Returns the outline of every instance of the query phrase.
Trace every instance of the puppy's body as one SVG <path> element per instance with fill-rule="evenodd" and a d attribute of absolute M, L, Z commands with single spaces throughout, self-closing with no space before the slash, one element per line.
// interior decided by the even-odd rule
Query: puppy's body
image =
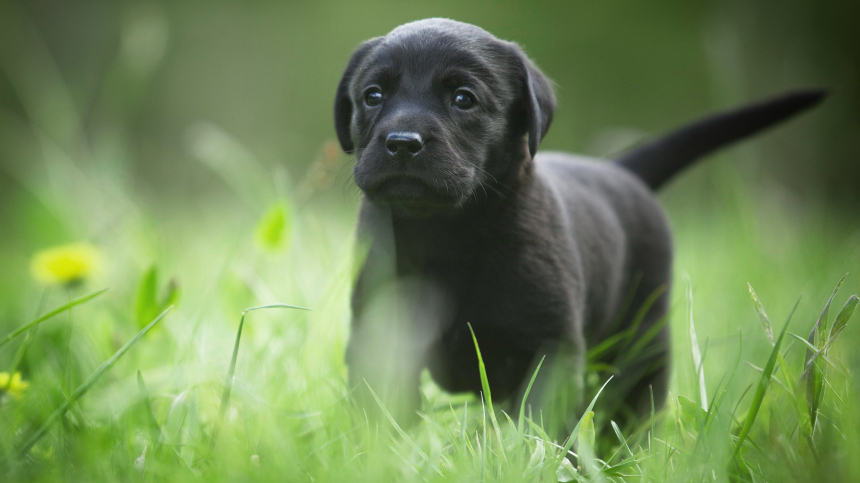
<path fill-rule="evenodd" d="M 472 326 L 480 344 L 493 397 L 500 399 L 518 396 L 538 360 L 565 345 L 571 382 L 579 389 L 586 348 L 600 342 L 620 315 L 617 330 L 627 327 L 630 314 L 618 314 L 623 298 L 636 290 L 636 307 L 650 294 L 669 285 L 671 270 L 671 237 L 665 217 L 651 190 L 628 171 L 608 163 L 557 153 L 542 153 L 522 171 L 506 196 L 480 198 L 454 215 L 416 217 L 368 202 L 363 203 L 360 225 L 375 239 L 386 238 L 390 229 L 396 253 L 396 276 L 402 279 L 419 278 L 425 286 L 442 292 L 447 314 L 433 332 L 434 341 L 418 341 L 411 352 L 425 362 L 437 384 L 450 392 L 481 391 L 480 371 L 468 324 Z M 649 383 L 657 384 L 660 403 L 665 365 L 635 379 L 637 390 L 647 390 Z M 367 280 L 368 265 L 359 279 L 353 309 L 355 314 L 363 314 Z M 665 313 L 666 297 L 661 295 L 643 329 Z M 391 253 L 384 241 L 371 249 Z M 628 386 L 625 397 L 638 401 L 643 394 L 631 394 Z M 665 328 L 653 343 L 666 342 Z M 375 378 L 358 370 L 354 377 Z M 350 346 L 352 358 L 359 349 Z M 420 298 L 413 306 L 421 311 Z M 374 347 L 374 357 L 382 357 Z"/>
<path fill-rule="evenodd" d="M 618 368 L 613 399 L 637 411 L 650 406 L 652 388 L 657 405 L 663 399 L 668 358 L 666 325 L 656 325 L 668 312 L 667 293 L 671 279 L 672 245 L 668 224 L 653 191 L 696 157 L 759 130 L 816 102 L 821 93 L 791 96 L 706 120 L 609 163 L 558 153 L 534 153 L 551 122 L 555 101 L 549 82 L 514 44 L 498 40 L 478 27 L 435 18 L 399 27 L 386 37 L 370 40 L 354 53 L 339 87 L 335 110 L 336 127 L 344 150 L 358 153 L 354 179 L 365 194 L 358 233 L 371 247 L 353 293 L 353 329 L 347 354 L 352 384 L 366 379 L 370 386 L 401 397 L 407 415 L 418 400 L 418 375 L 425 366 L 444 390 L 480 392 L 482 388 L 470 324 L 481 349 L 494 399 L 520 396 L 539 358 L 549 356 L 548 367 L 542 367 L 536 404 L 542 409 L 559 409 L 562 427 L 582 398 L 585 351 L 635 323 L 636 334 L 648 334 L 640 357 Z M 403 312 L 370 309 L 381 293 L 394 293 L 388 304 L 405 307 Z"/>

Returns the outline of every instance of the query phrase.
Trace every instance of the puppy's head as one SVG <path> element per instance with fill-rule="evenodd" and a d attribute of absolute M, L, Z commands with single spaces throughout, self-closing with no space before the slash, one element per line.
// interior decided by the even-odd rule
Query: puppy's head
<path fill-rule="evenodd" d="M 337 135 L 344 151 L 356 153 L 355 182 L 372 203 L 401 206 L 408 211 L 421 212 L 462 207 L 476 194 L 486 195 L 485 185 L 492 185 L 513 173 L 524 163 L 530 162 L 551 122 L 555 101 L 550 82 L 523 53 L 517 45 L 500 40 L 478 27 L 445 19 L 428 19 L 400 26 L 385 36 L 369 40 L 360 46 L 351 57 L 338 87 L 334 110 Z"/>

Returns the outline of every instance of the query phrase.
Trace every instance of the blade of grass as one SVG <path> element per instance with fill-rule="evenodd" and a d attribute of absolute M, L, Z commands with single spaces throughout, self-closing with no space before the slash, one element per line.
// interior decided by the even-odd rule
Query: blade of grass
<path fill-rule="evenodd" d="M 482 448 L 478 434 L 476 430 L 476 444 L 481 455 L 481 482 L 485 481 L 485 476 L 487 464 L 487 456 L 489 443 L 487 437 L 486 410 L 487 406 L 484 397 L 480 398 L 482 406 L 482 428 L 484 444 Z"/>
<path fill-rule="evenodd" d="M 686 293 L 688 313 L 687 314 L 692 358 L 696 374 L 699 391 L 697 395 L 699 400 L 699 404 L 703 410 L 708 411 L 708 401 L 703 368 L 703 361 L 699 347 L 694 323 L 693 312 L 693 297 L 691 283 L 689 276 L 685 276 L 687 287 Z"/>
<path fill-rule="evenodd" d="M 566 455 L 571 449 L 576 440 L 579 435 L 581 425 L 589 412 L 593 411 L 594 406 L 599 396 L 614 376 L 610 376 L 591 401 L 580 419 L 575 426 L 563 448 L 563 450 L 556 459 L 555 467 L 553 473 L 554 474 L 562 463 Z"/>
<path fill-rule="evenodd" d="M 807 438 L 811 449 L 815 451 L 814 444 L 811 438 L 817 420 L 818 410 L 822 401 L 825 388 L 830 386 L 825 376 L 826 367 L 816 369 L 817 359 L 820 357 L 838 372 L 842 372 L 826 355 L 851 317 L 860 299 L 856 295 L 852 295 L 840 311 L 835 320 L 828 337 L 820 350 L 811 345 L 808 341 L 795 335 L 807 345 L 807 360 L 798 383 L 800 385 L 807 381 L 806 402 L 806 410 Z M 796 391 L 797 387 L 794 383 L 792 389 Z M 833 391 L 837 398 L 839 394 Z M 824 339 L 823 333 L 819 338 Z"/>
<path fill-rule="evenodd" d="M 773 347 L 774 343 L 772 329 L 772 325 L 767 314 L 756 293 L 749 283 L 748 285 L 750 294 L 756 307 L 756 310 L 768 336 L 768 339 Z M 790 384 L 789 388 L 792 394 L 796 392 L 797 385 L 789 366 L 783 358 L 782 354 L 777 354 L 778 359 L 777 361 L 779 369 L 786 373 L 786 381 Z M 805 339 L 803 342 L 806 343 Z"/>
<path fill-rule="evenodd" d="M 628 438 L 624 438 L 620 428 L 615 421 L 609 421 L 615 433 L 621 444 L 619 451 L 622 447 L 632 458 L 634 454 L 628 444 L 629 440 L 633 438 L 633 434 Z M 607 461 L 611 461 L 612 457 L 611 459 Z"/>
<path fill-rule="evenodd" d="M 791 311 L 783 328 L 773 348 L 767 363 L 764 369 L 754 396 L 751 407 L 748 413 L 740 433 L 733 457 L 738 457 L 744 441 L 750 432 L 763 402 L 765 393 L 776 365 L 777 357 L 781 345 L 792 317 L 800 301 L 798 300 Z"/>
<path fill-rule="evenodd" d="M 639 327 L 655 301 L 665 291 L 666 287 L 661 286 L 651 293 L 649 297 L 645 300 L 636 313 L 628 328 L 609 337 L 587 351 L 586 359 L 590 363 L 597 362 L 609 355 L 614 355 L 610 351 L 617 349 L 614 354 L 616 364 L 630 359 L 630 354 L 638 354 L 642 347 L 647 344 L 668 321 L 666 317 L 653 324 L 644 334 L 638 335 Z M 633 349 L 629 347 L 634 344 Z"/>
<path fill-rule="evenodd" d="M 818 356 L 824 356 L 822 350 L 827 342 L 826 338 L 829 309 L 836 294 L 847 276 L 847 274 L 840 279 L 828 300 L 818 320 L 809 335 L 806 353 L 804 370 L 800 378 L 801 384 L 806 381 L 806 395 L 810 424 L 810 435 L 815 429 L 819 406 L 822 399 L 824 385 L 823 381 L 826 376 L 826 367 L 817 361 Z M 818 350 L 812 350 L 813 346 Z"/>
<path fill-rule="evenodd" d="M 846 326 L 848 321 L 853 314 L 860 300 L 856 294 L 851 296 L 840 311 L 831 329 L 830 336 L 829 334 L 827 349 L 834 342 L 841 332 Z"/>
<path fill-rule="evenodd" d="M 486 373 L 486 369 L 475 334 L 470 323 L 466 323 L 471 333 L 479 364 L 480 377 L 484 394 L 492 425 L 497 435 L 499 443 L 499 449 L 502 457 L 506 459 L 501 438 L 501 432 L 493 407 L 492 398 L 488 379 Z M 487 444 L 485 440 L 485 445 Z"/>
<path fill-rule="evenodd" d="M 535 448 L 530 457 L 523 474 L 524 478 L 532 477 L 539 469 L 540 465 L 543 461 L 546 451 L 544 443 L 541 441 L 535 441 Z M 527 445 L 525 448 L 528 449 Z"/>
<path fill-rule="evenodd" d="M 823 341 L 824 335 L 827 331 L 829 309 L 834 298 L 847 276 L 846 273 L 839 281 L 834 289 L 810 335 L 810 343 L 816 344 L 814 339 L 816 335 Z"/>
<path fill-rule="evenodd" d="M 62 415 L 81 397 L 94 385 L 97 380 L 115 364 L 117 360 L 121 357 L 150 330 L 167 315 L 167 314 L 174 306 L 170 306 L 159 315 L 136 335 L 123 346 L 109 359 L 100 365 L 69 397 L 42 425 L 29 439 L 22 447 L 19 452 L 19 455 L 23 455 L 37 442 L 41 439 L 55 421 Z"/>
<path fill-rule="evenodd" d="M 651 307 L 657 300 L 667 289 L 666 285 L 661 285 L 650 294 L 642 304 L 636 314 L 629 327 L 625 332 L 627 334 L 625 344 L 621 352 L 624 353 L 625 351 L 635 339 L 638 334 L 639 327 L 650 310 Z"/>
<path fill-rule="evenodd" d="M 648 433 L 648 448 L 649 452 L 653 451 L 652 446 L 651 440 L 655 433 L 656 414 L 656 410 L 653 393 L 653 385 L 649 385 L 650 402 L 651 406 L 650 413 L 650 430 Z M 667 455 L 668 458 L 671 455 Z"/>
<path fill-rule="evenodd" d="M 227 378 L 222 396 L 219 414 L 219 421 L 223 420 L 224 415 L 227 409 L 232 390 L 233 381 L 243 327 L 246 314 L 253 311 L 274 308 L 283 308 L 303 310 L 311 310 L 307 308 L 279 303 L 253 307 L 243 310 L 241 314 L 240 322 L 235 341 L 231 361 L 228 372 Z M 217 431 L 213 437 L 213 442 L 217 433 Z"/>
<path fill-rule="evenodd" d="M 593 420 L 594 415 L 594 411 L 589 411 L 583 416 L 580 430 L 581 442 L 593 450 L 595 443 L 596 433 Z"/>
<path fill-rule="evenodd" d="M 137 380 L 138 386 L 150 428 L 151 445 L 153 449 L 153 454 L 157 454 L 160 441 L 161 430 L 154 415 L 151 402 L 148 391 L 141 374 L 140 369 L 137 372 Z"/>
<path fill-rule="evenodd" d="M 579 464 L 580 468 L 594 481 L 605 482 L 606 480 L 601 469 L 597 464 L 601 461 L 596 457 L 594 445 L 596 434 L 593 421 L 594 411 L 589 411 L 583 416 L 580 430 L 579 445 L 578 443 Z"/>
<path fill-rule="evenodd" d="M 803 343 L 806 347 L 809 352 L 810 350 L 813 354 L 817 354 L 821 351 L 818 348 L 813 345 L 804 337 L 794 333 L 788 333 L 788 335 L 793 337 L 797 339 Z"/>
<path fill-rule="evenodd" d="M 461 431 L 461 438 L 463 441 L 468 443 L 468 440 L 466 436 L 466 431 L 468 412 L 468 401 L 467 401 L 465 402 L 464 403 L 464 409 L 462 426 Z"/>
<path fill-rule="evenodd" d="M 10 374 L 14 374 L 21 363 L 30 345 L 35 339 L 35 337 L 38 332 L 38 327 L 32 331 L 27 333 L 9 367 L 8 371 Z M 46 288 L 42 295 L 37 309 L 34 316 L 37 318 L 44 308 L 44 307 L 50 289 Z"/>
<path fill-rule="evenodd" d="M 500 410 L 505 417 L 509 423 L 510 427 L 515 428 L 516 428 L 517 425 L 513 421 L 511 417 L 507 413 L 507 412 L 502 409 L 500 409 Z"/>
<path fill-rule="evenodd" d="M 541 359 L 535 370 L 525 391 L 521 402 L 517 424 L 517 432 L 518 436 L 517 443 L 518 447 L 522 442 L 524 428 L 525 408 L 528 396 L 535 380 L 542 365 L 546 358 L 545 354 Z"/>
<path fill-rule="evenodd" d="M 739 329 L 738 357 L 736 358 L 731 370 L 726 373 L 729 374 L 729 378 L 719 398 L 715 402 L 711 404 L 711 411 L 709 412 L 709 416 L 714 415 L 714 418 L 709 419 L 711 422 L 715 420 L 716 412 L 722 405 L 725 398 L 728 394 L 731 384 L 736 374 L 742 357 L 743 349 L 743 342 L 742 333 Z M 706 420 L 705 427 L 706 432 L 710 427 L 710 422 Z"/>
<path fill-rule="evenodd" d="M 645 360 L 654 353 L 651 351 L 645 351 L 646 348 L 659 333 L 669 322 L 669 316 L 663 316 L 651 325 L 646 331 L 636 338 L 636 342 L 623 352 L 624 357 L 619 359 L 619 362 L 615 365 L 619 366 L 628 361 L 634 361 L 638 358 L 640 360 Z M 654 349 L 654 347 L 649 349 Z"/>
<path fill-rule="evenodd" d="M 36 334 L 38 333 L 38 329 L 34 329 L 34 332 L 29 332 L 25 335 L 23 340 L 18 349 L 9 367 L 8 373 L 14 374 L 19 366 L 23 360 L 30 345 L 34 339 Z"/>
<path fill-rule="evenodd" d="M 748 287 L 750 295 L 755 305 L 756 310 L 770 342 L 773 347 L 774 341 L 772 326 L 768 316 L 765 311 L 764 308 L 752 286 L 748 282 Z"/>
<path fill-rule="evenodd" d="M 22 333 L 48 319 L 73 307 L 84 303 L 95 298 L 104 293 L 109 289 L 107 288 L 101 290 L 76 298 L 21 326 L 14 330 L 0 341 L 0 347 L 1 347 Z"/>
<path fill-rule="evenodd" d="M 607 353 L 621 342 L 627 340 L 627 331 L 623 331 L 615 334 L 607 338 L 595 346 L 588 350 L 587 358 L 588 362 L 594 362 L 598 361 Z"/>
<path fill-rule="evenodd" d="M 815 361 L 816 357 L 820 352 L 811 350 L 807 347 L 806 354 L 804 371 L 801 375 L 801 381 L 807 381 L 807 402 L 809 409 L 813 429 L 815 425 L 815 415 L 817 403 L 821 389 L 821 379 L 823 376 L 822 369 L 819 369 Z M 810 333 L 808 339 L 809 345 L 814 347 L 818 344 L 824 344 L 824 334 L 827 330 L 829 310 L 831 304 L 836 294 L 847 276 L 847 274 L 840 279 L 828 300 L 819 318 Z"/>

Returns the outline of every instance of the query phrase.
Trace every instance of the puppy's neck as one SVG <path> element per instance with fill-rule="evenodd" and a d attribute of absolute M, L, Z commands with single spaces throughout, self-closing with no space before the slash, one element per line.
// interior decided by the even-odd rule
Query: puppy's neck
<path fill-rule="evenodd" d="M 461 206 L 425 213 L 418 213 L 395 206 L 390 207 L 391 225 L 397 270 L 400 275 L 426 275 L 434 270 L 443 273 L 469 273 L 469 267 L 478 259 L 477 254 L 487 249 L 486 244 L 494 242 L 494 234 L 500 229 L 511 229 L 520 205 L 540 188 L 536 180 L 533 162 L 526 153 L 527 159 L 514 165 L 504 177 L 498 176 L 474 194 Z"/>
<path fill-rule="evenodd" d="M 510 168 L 495 176 L 488 176 L 479 183 L 468 198 L 462 204 L 455 206 L 418 208 L 394 205 L 390 207 L 395 228 L 398 224 L 414 224 L 435 227 L 485 221 L 495 213 L 515 203 L 533 189 L 534 179 L 534 163 L 526 151 L 525 158 L 521 161 L 510 164 Z"/>

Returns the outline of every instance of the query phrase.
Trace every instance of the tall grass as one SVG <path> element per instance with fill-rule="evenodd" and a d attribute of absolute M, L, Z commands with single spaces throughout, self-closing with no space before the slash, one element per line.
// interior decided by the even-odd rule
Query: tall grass
<path fill-rule="evenodd" d="M 830 306 L 839 294 L 841 279 L 818 317 L 804 328 L 795 316 L 803 305 L 797 301 L 777 334 L 773 334 L 768 310 L 750 286 L 746 321 L 761 319 L 760 339 L 771 351 L 738 352 L 734 364 L 707 358 L 709 350 L 700 351 L 692 315 L 686 321 L 692 355 L 689 363 L 677 362 L 676 373 L 686 365 L 689 381 L 675 385 L 667 406 L 635 428 L 621 428 L 612 423 L 612 433 L 598 433 L 591 419 L 602 409 L 598 390 L 568 439 L 554 442 L 544 431 L 540 414 L 532 414 L 524 400 L 516 422 L 493 401 L 483 364 L 479 364 L 484 388 L 481 412 L 467 410 L 476 400 L 442 394 L 428 381 L 423 386 L 422 422 L 406 429 L 391 418 L 373 423 L 349 403 L 336 352 L 327 350 L 321 359 L 317 343 L 306 340 L 294 354 L 267 353 L 268 331 L 257 337 L 244 371 L 237 371 L 237 358 L 246 312 L 263 308 L 301 308 L 277 303 L 243 310 L 224 384 L 182 374 L 165 366 L 161 340 L 144 336 L 165 314 L 159 316 L 97 369 L 69 397 L 60 393 L 62 372 L 45 370 L 37 359 L 29 358 L 25 370 L 31 385 L 20 400 L 10 394 L 2 395 L 2 470 L 9 481 L 64 479 L 69 471 L 85 479 L 110 479 L 125 476 L 147 480 L 199 479 L 209 481 L 287 479 L 293 481 L 444 481 L 791 481 L 814 480 L 819 472 L 837 472 L 836 480 L 849 481 L 858 474 L 849 454 L 860 444 L 857 426 L 857 389 L 851 360 L 840 357 L 840 336 L 854 326 L 850 321 L 860 298 L 849 296 L 830 324 Z M 135 361 L 148 367 L 150 390 L 141 373 L 126 365 L 110 372 L 124 371 L 98 393 L 82 399 L 135 343 L 148 355 Z M 107 304 L 91 294 L 72 302 L 98 313 Z M 310 364 L 323 362 L 332 365 L 324 381 L 314 381 Z M 694 279 L 683 290 L 688 313 L 695 311 L 692 294 Z M 277 374 L 259 370 L 259 364 L 280 366 Z M 50 400 L 62 402 L 46 417 L 42 417 Z M 789 332 L 789 325 L 810 332 L 809 338 Z M 49 333 L 37 338 L 37 345 L 51 345 Z M 709 387 L 704 376 L 719 376 L 719 382 Z M 204 367 L 184 366 L 181 370 L 207 371 Z M 137 390 L 124 381 L 135 375 Z M 759 382 L 744 386 L 755 373 Z M 480 340 L 474 340 L 480 362 Z M 281 320 L 295 324 L 295 315 Z M 237 397 L 229 404 L 234 387 Z"/>
<path fill-rule="evenodd" d="M 10 206 L 12 238 L 0 238 L 0 371 L 20 372 L 20 382 L 0 388 L 0 481 L 512 481 L 860 481 L 860 424 L 856 309 L 860 275 L 853 272 L 835 292 L 832 284 L 860 265 L 860 235 L 855 214 L 810 202 L 802 213 L 780 205 L 785 196 L 778 188 L 756 185 L 727 166 L 709 171 L 715 191 L 709 197 L 687 198 L 682 186 L 664 195 L 677 239 L 676 281 L 671 297 L 673 367 L 668 402 L 634 427 L 593 424 L 614 403 L 598 391 L 616 384 L 611 367 L 592 365 L 586 384 L 593 389 L 575 430 L 562 441 L 550 439 L 528 401 L 513 409 L 494 399 L 485 375 L 483 395 L 446 395 L 424 373 L 419 424 L 403 428 L 392 419 L 373 420 L 351 404 L 343 357 L 349 322 L 348 295 L 359 262 L 354 249 L 355 199 L 348 194 L 348 160 L 323 147 L 306 177 L 279 166 L 270 169 L 226 129 L 207 123 L 188 129 L 186 162 L 196 177 L 220 180 L 216 193 L 200 192 L 178 200 L 145 195 L 122 162 L 135 152 L 123 136 L 83 115 L 42 43 L 32 42 L 21 79 L 38 78 L 41 83 L 13 82 L 25 118 L 3 121 L 21 129 L 22 163 L 0 173 L 15 186 L 15 204 Z M 93 275 L 80 290 L 111 287 L 70 301 L 66 293 L 37 286 L 26 273 L 30 254 L 47 245 L 84 238 L 103 251 L 104 271 Z M 634 361 L 652 334 L 637 338 L 631 330 L 592 350 L 589 360 L 622 346 L 619 361 Z M 251 324 L 244 324 L 245 307 L 272 306 L 283 300 L 314 311 L 265 311 Z M 142 96 L 147 82 L 129 83 L 128 97 Z M 171 304 L 177 305 L 155 331 L 153 318 Z M 157 273 L 173 277 L 167 286 L 159 286 Z M 131 75 L 117 58 L 117 76 Z M 89 121 L 104 129 L 85 133 Z M 62 325 L 53 315 L 72 313 Z"/>
<path fill-rule="evenodd" d="M 793 221 L 801 227 L 821 227 L 820 218 L 832 220 L 826 230 L 801 230 L 791 239 L 736 220 L 749 217 L 788 227 L 787 216 L 740 203 L 732 209 L 670 207 L 678 238 L 677 278 L 689 273 L 688 283 L 674 286 L 672 314 L 663 322 L 673 324 L 673 375 L 668 403 L 636 426 L 594 425 L 594 418 L 616 401 L 600 400 L 598 388 L 612 386 L 611 367 L 593 365 L 588 386 L 595 390 L 573 433 L 563 441 L 552 440 L 526 400 L 515 409 L 496 402 L 484 373 L 482 397 L 444 394 L 424 375 L 420 424 L 402 428 L 392 418 L 374 422 L 350 404 L 342 355 L 348 330 L 348 294 L 356 268 L 352 228 L 355 214 L 320 192 L 308 195 L 315 203 L 292 202 L 290 224 L 280 223 L 273 239 L 286 245 L 271 253 L 260 249 L 247 218 L 267 219 L 268 205 L 228 205 L 210 222 L 177 210 L 169 216 L 195 227 L 165 249 L 154 249 L 176 224 L 154 225 L 142 219 L 127 227 L 132 232 L 158 234 L 137 239 L 139 263 L 127 260 L 127 230 L 112 231 L 97 238 L 111 269 L 85 283 L 112 287 L 65 302 L 57 290 L 44 302 L 53 308 L 23 324 L 8 318 L 0 323 L 0 369 L 17 366 L 29 388 L 0 392 L 0 456 L 5 481 L 112 480 L 119 479 L 233 481 L 813 481 L 826 472 L 842 482 L 860 478 L 860 466 L 852 455 L 860 449 L 860 400 L 857 393 L 856 325 L 850 322 L 859 298 L 847 297 L 831 322 L 829 307 L 842 299 L 845 285 L 860 290 L 856 275 L 828 289 L 844 270 L 860 263 L 857 240 L 848 223 L 823 210 Z M 590 350 L 589 362 L 616 350 L 620 361 L 634 361 L 652 335 L 635 338 L 629 330 Z M 32 313 L 45 290 L 31 284 L 28 297 L 0 296 L 4 313 Z M 147 334 L 151 324 L 137 335 L 141 316 L 161 309 L 166 300 L 178 304 L 168 325 Z M 245 313 L 260 308 L 298 308 L 275 303 L 280 298 L 315 310 L 260 313 L 261 322 L 245 326 Z M 73 336 L 51 317 L 72 309 Z M 174 276 L 161 300 L 155 269 Z M 776 333 L 768 313 L 790 313 Z M 66 378 L 81 382 L 68 395 Z M 271 205 L 288 204 L 282 196 L 274 196 Z M 234 327 L 236 313 L 242 314 L 237 332 Z M 746 194 L 744 182 L 733 181 Z M 242 363 L 237 363 L 241 339 Z"/>

